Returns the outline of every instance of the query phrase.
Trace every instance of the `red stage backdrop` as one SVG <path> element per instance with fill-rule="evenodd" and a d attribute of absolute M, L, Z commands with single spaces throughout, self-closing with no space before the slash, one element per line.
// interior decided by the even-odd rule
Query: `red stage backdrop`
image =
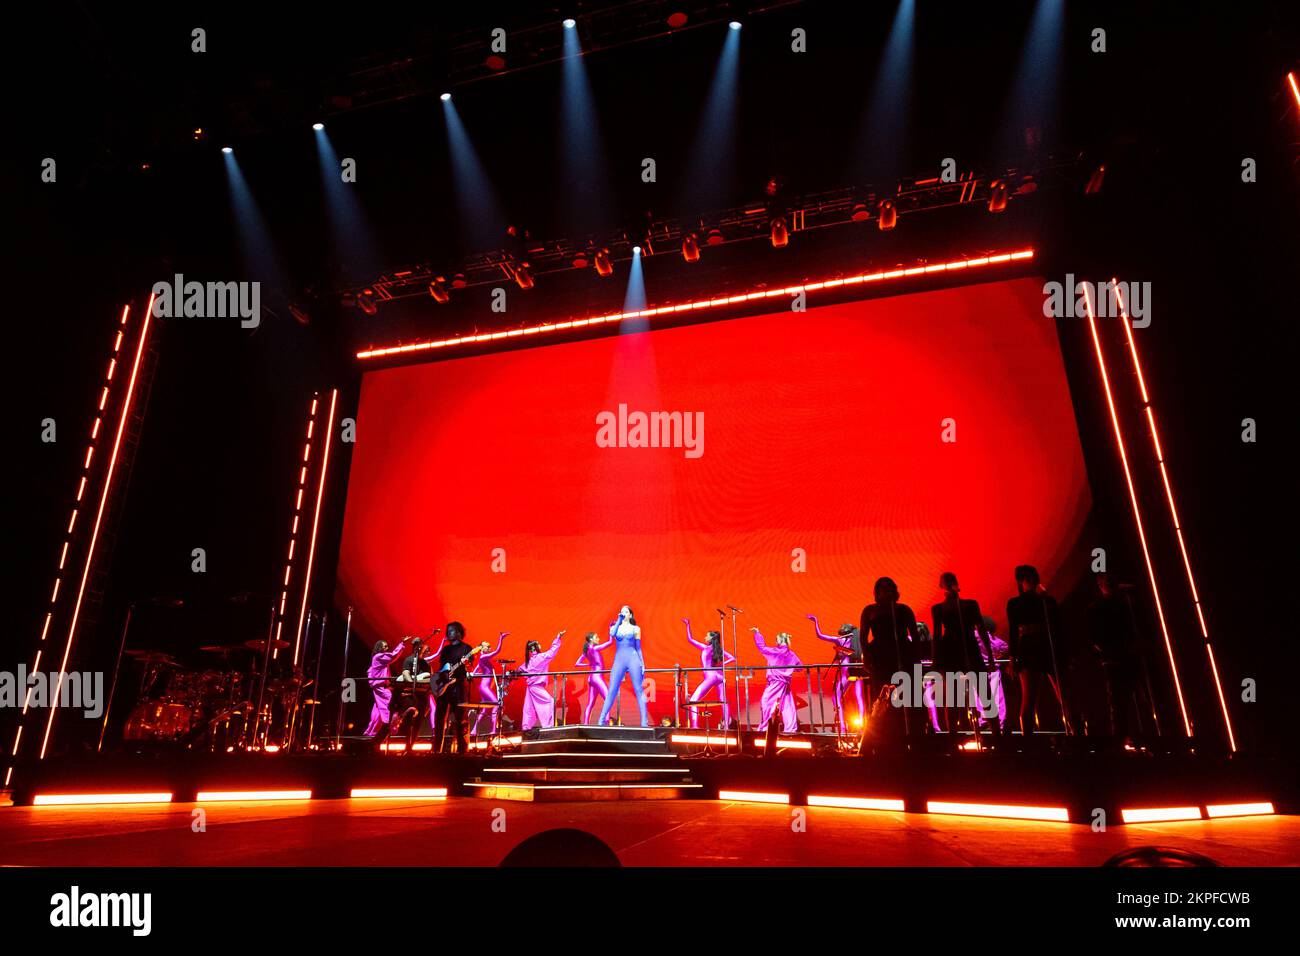
<path fill-rule="evenodd" d="M 717 623 L 716 607 L 740 606 L 741 662 L 762 663 L 747 629 L 757 624 L 768 638 L 786 629 L 805 662 L 829 661 L 830 646 L 816 640 L 806 614 L 817 613 L 826 632 L 858 617 L 877 576 L 891 575 L 923 621 L 938 595 L 937 576 L 948 569 L 1002 626 L 1015 563 L 1035 563 L 1059 596 L 1084 568 L 1079 537 L 1092 502 L 1054 325 L 1042 315 L 1041 281 L 1023 279 L 526 349 L 369 373 L 364 378 L 346 509 L 337 600 L 356 609 L 354 629 L 367 644 L 462 620 L 473 643 L 510 631 L 502 656 L 523 659 L 523 642 L 569 631 L 552 670 L 571 670 L 585 631 L 605 632 L 621 604 L 630 602 L 643 629 L 646 666 L 698 665 L 700 655 L 685 642 L 681 618 L 691 617 L 697 639 Z M 702 428 L 691 447 L 602 447 L 598 415 L 620 411 L 677 413 Z M 652 717 L 672 713 L 671 678 L 660 674 Z M 585 691 L 585 679 L 569 682 L 570 720 Z M 619 438 L 618 423 L 602 437 Z"/>

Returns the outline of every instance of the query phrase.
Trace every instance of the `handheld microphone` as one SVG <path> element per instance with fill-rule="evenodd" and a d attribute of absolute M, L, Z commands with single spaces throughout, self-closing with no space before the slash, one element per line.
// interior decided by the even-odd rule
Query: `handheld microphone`
<path fill-rule="evenodd" d="M 737 613 L 744 613 L 743 609 L 741 609 L 733 605 L 728 604 L 727 607 L 731 610 Z"/>
<path fill-rule="evenodd" d="M 721 617 L 725 617 L 726 616 L 726 612 L 721 609 L 715 609 L 717 612 Z"/>

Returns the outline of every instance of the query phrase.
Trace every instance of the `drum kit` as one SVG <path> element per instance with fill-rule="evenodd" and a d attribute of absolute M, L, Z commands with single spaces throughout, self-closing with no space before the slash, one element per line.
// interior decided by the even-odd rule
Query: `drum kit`
<path fill-rule="evenodd" d="M 172 654 L 151 650 L 127 650 L 126 655 L 139 663 L 142 671 L 137 701 L 126 722 L 122 736 L 126 741 L 174 743 L 193 749 L 223 750 L 284 748 L 292 745 L 296 731 L 312 735 L 319 695 L 312 693 L 315 681 L 271 656 L 291 647 L 287 641 L 256 639 L 239 644 L 202 646 L 199 650 L 213 665 L 199 669 L 186 668 Z"/>

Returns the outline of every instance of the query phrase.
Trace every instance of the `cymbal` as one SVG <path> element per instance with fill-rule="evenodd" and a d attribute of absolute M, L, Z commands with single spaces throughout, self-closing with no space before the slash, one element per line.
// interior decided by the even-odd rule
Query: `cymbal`
<path fill-rule="evenodd" d="M 164 652 L 144 649 L 132 649 L 125 651 L 126 655 L 142 662 L 170 666 L 180 666 L 179 661 L 173 656 Z"/>
<path fill-rule="evenodd" d="M 199 648 L 199 652 L 227 655 L 233 652 L 243 652 L 250 649 L 243 644 L 236 644 L 234 645 L 213 645 L 203 646 Z"/>
<path fill-rule="evenodd" d="M 243 646 L 248 649 L 259 651 L 265 651 L 267 648 L 267 639 L 254 639 L 244 642 Z M 291 646 L 289 642 L 281 640 L 271 639 L 270 643 L 272 650 L 283 650 L 287 649 Z"/>

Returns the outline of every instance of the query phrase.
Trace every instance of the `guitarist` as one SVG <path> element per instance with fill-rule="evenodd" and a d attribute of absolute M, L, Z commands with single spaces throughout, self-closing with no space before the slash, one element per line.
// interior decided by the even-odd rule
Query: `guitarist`
<path fill-rule="evenodd" d="M 433 716 L 433 730 L 436 753 L 449 752 L 446 730 L 450 729 L 455 739 L 459 753 L 464 754 L 467 750 L 464 727 L 460 705 L 466 698 L 468 661 L 479 649 L 468 646 L 465 642 L 465 627 L 458 621 L 453 621 L 446 626 L 446 641 L 438 655 L 435 667 L 437 674 L 434 686 L 436 697 Z"/>

